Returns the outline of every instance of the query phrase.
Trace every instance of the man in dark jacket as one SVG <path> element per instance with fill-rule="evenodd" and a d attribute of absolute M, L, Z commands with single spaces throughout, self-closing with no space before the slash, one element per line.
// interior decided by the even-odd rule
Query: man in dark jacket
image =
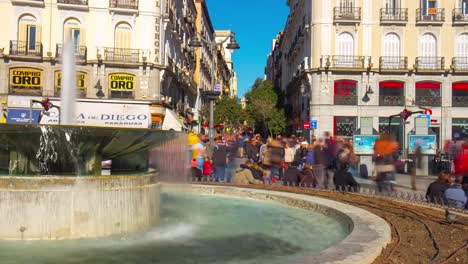
<path fill-rule="evenodd" d="M 215 145 L 213 151 L 213 155 L 212 157 L 215 175 L 215 178 L 217 182 L 224 182 L 225 180 L 225 176 L 227 160 L 228 149 L 226 145 L 223 141 L 221 137 L 217 137 L 215 140 Z"/>
<path fill-rule="evenodd" d="M 359 185 L 355 180 L 350 172 L 348 172 L 349 167 L 349 163 L 341 163 L 340 165 L 340 169 L 335 173 L 334 178 L 334 182 L 336 190 L 341 191 L 352 191 L 357 192 L 359 188 Z"/>
<path fill-rule="evenodd" d="M 299 184 L 300 180 L 301 173 L 297 167 L 297 165 L 294 161 L 285 171 L 283 179 L 283 185 L 290 186 L 296 186 Z"/>
<path fill-rule="evenodd" d="M 245 145 L 246 154 L 248 159 L 254 162 L 256 162 L 258 161 L 259 153 L 259 147 L 256 140 L 254 138 L 252 141 L 248 140 L 246 140 Z"/>

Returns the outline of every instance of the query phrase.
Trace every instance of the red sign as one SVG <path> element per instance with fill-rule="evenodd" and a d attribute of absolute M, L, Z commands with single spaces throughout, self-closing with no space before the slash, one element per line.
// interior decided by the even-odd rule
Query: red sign
<path fill-rule="evenodd" d="M 411 112 L 405 108 L 400 114 L 400 117 L 405 121 L 411 116 Z"/>
<path fill-rule="evenodd" d="M 310 122 L 303 122 L 303 128 L 306 129 L 310 129 Z"/>
<path fill-rule="evenodd" d="M 428 115 L 432 115 L 433 114 L 432 109 L 425 109 L 424 112 L 424 114 Z"/>
<path fill-rule="evenodd" d="M 431 123 L 437 123 L 439 121 L 436 119 L 431 119 L 431 121 L 430 119 Z"/>

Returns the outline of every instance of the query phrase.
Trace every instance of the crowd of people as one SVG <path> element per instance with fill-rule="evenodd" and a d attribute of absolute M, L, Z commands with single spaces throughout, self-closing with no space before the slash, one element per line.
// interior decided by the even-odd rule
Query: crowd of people
<path fill-rule="evenodd" d="M 354 178 L 357 174 L 358 161 L 353 149 L 353 144 L 352 140 L 332 136 L 326 131 L 321 138 L 314 138 L 310 144 L 303 137 L 270 137 L 265 139 L 248 131 L 243 131 L 236 133 L 215 136 L 214 146 L 210 146 L 209 138 L 205 135 L 189 134 L 191 149 L 191 167 L 192 177 L 200 181 L 226 182 L 237 184 L 266 184 L 277 183 L 292 186 L 308 186 L 318 188 L 334 188 L 341 191 L 358 191 L 360 187 Z M 444 172 L 435 183 L 431 184 L 427 192 L 427 199 L 432 202 L 440 202 L 461 208 L 467 206 L 466 200 L 468 187 L 467 177 L 468 173 L 468 155 L 460 156 L 455 153 L 465 153 L 456 148 L 452 148 L 454 159 L 453 172 Z M 388 134 L 382 134 L 375 143 L 373 160 L 375 164 L 371 177 L 376 183 L 378 192 L 389 191 L 394 191 L 399 145 Z"/>

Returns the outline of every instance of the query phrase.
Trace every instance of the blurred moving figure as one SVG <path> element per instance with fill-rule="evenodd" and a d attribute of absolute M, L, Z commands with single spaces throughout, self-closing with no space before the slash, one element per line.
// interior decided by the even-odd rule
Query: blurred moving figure
<path fill-rule="evenodd" d="M 399 144 L 395 141 L 394 142 L 389 134 L 382 134 L 379 138 L 375 143 L 374 148 L 374 152 L 375 168 L 377 175 L 376 179 L 378 191 L 381 192 L 385 190 L 389 191 L 393 191 L 392 176 L 395 172 L 394 158 L 394 154 L 398 151 Z"/>

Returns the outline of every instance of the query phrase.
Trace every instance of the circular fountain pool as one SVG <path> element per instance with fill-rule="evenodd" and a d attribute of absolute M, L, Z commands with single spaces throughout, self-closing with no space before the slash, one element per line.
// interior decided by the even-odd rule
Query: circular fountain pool
<path fill-rule="evenodd" d="M 59 241 L 0 241 L 0 258 L 3 263 L 169 263 L 256 263 L 288 263 L 318 253 L 343 240 L 350 232 L 350 228 L 337 219 L 315 211 L 296 208 L 276 203 L 254 200 L 202 194 L 183 194 L 164 193 L 161 198 L 161 224 L 146 233 L 123 237 Z"/>

